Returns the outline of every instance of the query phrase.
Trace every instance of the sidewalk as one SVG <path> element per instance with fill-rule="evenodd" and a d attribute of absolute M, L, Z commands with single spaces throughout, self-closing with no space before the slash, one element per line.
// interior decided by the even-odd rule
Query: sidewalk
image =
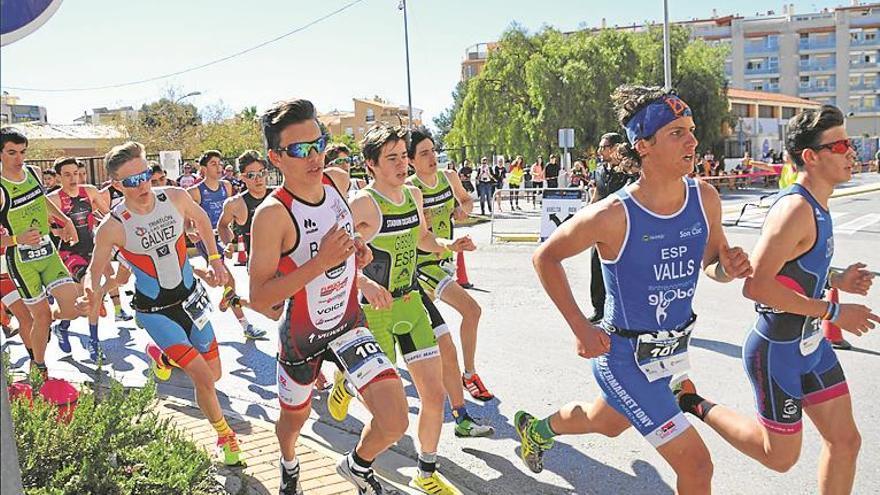
<path fill-rule="evenodd" d="M 273 424 L 260 420 L 245 417 L 225 411 L 230 426 L 237 434 L 247 465 L 245 469 L 218 467 L 219 478 L 229 493 L 245 495 L 273 495 L 278 493 L 280 482 L 279 460 L 280 454 Z M 304 491 L 310 495 L 356 495 L 357 491 L 336 473 L 335 465 L 341 454 L 333 452 L 301 435 L 297 443 L 297 454 L 301 467 L 301 483 Z M 190 437 L 192 441 L 210 453 L 214 453 L 216 436 L 212 427 L 198 408 L 184 401 L 166 397 L 161 397 L 156 407 L 156 411 L 160 418 L 167 418 L 181 431 Z M 384 483 L 404 493 L 415 493 L 410 490 L 389 482 L 382 476 Z"/>

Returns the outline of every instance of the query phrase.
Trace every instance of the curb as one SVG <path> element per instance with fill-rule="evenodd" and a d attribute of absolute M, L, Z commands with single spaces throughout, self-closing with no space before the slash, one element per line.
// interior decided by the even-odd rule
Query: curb
<path fill-rule="evenodd" d="M 379 456 L 374 465 L 374 469 L 385 485 L 402 494 L 413 495 L 421 493 L 399 482 L 402 477 L 401 470 L 389 466 L 389 457 L 398 456 L 400 459 L 391 459 L 393 465 L 398 466 L 412 465 L 413 461 L 399 454 L 393 453 L 390 449 Z M 321 441 L 320 437 L 313 432 L 315 420 L 310 418 L 303 427 L 297 440 L 298 444 L 334 461 L 333 466 L 318 468 L 335 476 L 335 461 L 342 457 L 343 453 L 335 451 L 331 446 Z M 269 493 L 265 484 L 252 475 L 246 474 L 242 470 L 226 468 L 221 465 L 218 469 L 221 482 L 230 477 L 235 476 L 246 479 L 236 492 L 228 489 L 230 493 Z M 234 411 L 223 409 L 224 416 L 231 422 L 246 422 L 257 427 L 274 433 L 275 425 L 267 421 L 243 415 Z M 184 407 L 199 409 L 194 402 L 157 393 L 158 400 Z M 339 444 L 352 445 L 357 443 L 358 436 L 336 427 L 338 437 L 346 437 Z M 260 444 L 267 443 L 272 447 L 277 447 L 274 434 L 268 442 L 260 439 Z M 302 474 L 307 477 L 310 469 L 304 467 Z M 354 487 L 345 493 L 353 493 Z M 277 468 L 276 461 L 271 464 Z M 188 430 L 193 424 L 187 424 Z M 202 422 L 208 421 L 202 417 Z M 247 442 L 247 437 L 241 438 Z M 177 427 L 179 431 L 185 429 Z"/>

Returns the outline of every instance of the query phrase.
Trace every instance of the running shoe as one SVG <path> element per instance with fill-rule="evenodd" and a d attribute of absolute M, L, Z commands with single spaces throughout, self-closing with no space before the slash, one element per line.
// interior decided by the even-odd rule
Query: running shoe
<path fill-rule="evenodd" d="M 838 341 L 831 342 L 831 344 L 834 349 L 843 350 L 850 350 L 852 349 L 852 345 L 846 340 L 842 338 Z"/>
<path fill-rule="evenodd" d="M 223 462 L 226 466 L 237 467 L 237 466 L 244 467 L 246 464 L 241 457 L 242 452 L 240 446 L 234 433 L 220 437 L 218 435 L 217 444 L 217 448 L 220 452 L 223 458 Z"/>
<path fill-rule="evenodd" d="M 151 368 L 158 379 L 162 381 L 167 381 L 170 377 L 172 372 L 172 368 L 164 364 L 162 358 L 163 351 L 156 345 L 152 343 L 147 344 L 145 352 L 151 361 Z"/>
<path fill-rule="evenodd" d="M 246 339 L 255 340 L 263 337 L 268 333 L 264 330 L 255 328 L 253 325 L 249 323 L 243 332 Z"/>
<path fill-rule="evenodd" d="M 224 290 L 221 300 L 218 306 L 221 312 L 225 312 L 230 306 L 241 305 L 238 302 L 238 298 L 232 288 L 227 286 Z"/>
<path fill-rule="evenodd" d="M 4 334 L 7 339 L 9 339 L 19 334 L 20 331 L 19 328 L 12 328 L 8 326 L 4 325 L 3 324 L 2 329 Z"/>
<path fill-rule="evenodd" d="M 66 353 L 71 353 L 71 345 L 69 339 L 69 331 L 62 326 L 62 322 L 58 322 L 52 325 L 52 331 L 56 336 L 58 340 L 58 345 L 61 350 Z"/>
<path fill-rule="evenodd" d="M 447 480 L 435 471 L 430 477 L 422 477 L 418 474 L 412 478 L 408 485 L 424 493 L 435 495 L 461 495 L 461 492 L 456 488 Z"/>
<path fill-rule="evenodd" d="M 358 495 L 382 495 L 386 493 L 383 487 L 376 477 L 371 467 L 365 474 L 356 473 L 352 470 L 348 462 L 349 455 L 347 453 L 337 461 L 336 468 L 337 473 L 343 478 L 353 484 L 358 490 Z"/>
<path fill-rule="evenodd" d="M 669 386 L 677 400 L 682 394 L 696 394 L 696 390 L 695 385 L 686 373 L 682 373 L 672 377 Z"/>
<path fill-rule="evenodd" d="M 126 322 L 131 320 L 135 317 L 127 313 L 122 309 L 120 309 L 119 312 L 115 313 L 115 321 L 118 322 Z"/>
<path fill-rule="evenodd" d="M 482 425 L 472 418 L 468 417 L 463 419 L 461 422 L 456 424 L 454 430 L 455 437 L 488 437 L 494 435 L 494 427 L 487 425 Z"/>
<path fill-rule="evenodd" d="M 349 406 L 352 396 L 347 390 L 345 386 L 345 375 L 337 369 L 334 373 L 334 380 L 333 387 L 330 393 L 328 403 L 328 409 L 332 417 L 337 421 L 343 421 L 347 416 Z"/>
<path fill-rule="evenodd" d="M 281 481 L 279 489 L 279 495 L 304 495 L 303 492 L 300 481 L 300 471 L 299 464 L 297 464 L 296 468 L 292 470 L 287 470 L 283 465 L 279 463 L 281 472 Z"/>
<path fill-rule="evenodd" d="M 98 340 L 92 339 L 90 338 L 88 342 L 88 348 L 91 360 L 96 363 L 106 361 L 106 357 Z"/>
<path fill-rule="evenodd" d="M 464 387 L 471 395 L 474 399 L 482 401 L 488 401 L 493 399 L 494 395 L 489 392 L 477 374 L 473 373 L 469 379 L 462 375 L 462 382 Z"/>
<path fill-rule="evenodd" d="M 533 416 L 524 411 L 517 411 L 514 418 L 515 426 L 521 440 L 521 449 L 520 456 L 529 469 L 535 473 L 540 473 L 543 469 L 543 454 L 552 447 L 554 443 L 553 439 L 545 440 L 532 433 L 533 424 L 537 421 Z"/>

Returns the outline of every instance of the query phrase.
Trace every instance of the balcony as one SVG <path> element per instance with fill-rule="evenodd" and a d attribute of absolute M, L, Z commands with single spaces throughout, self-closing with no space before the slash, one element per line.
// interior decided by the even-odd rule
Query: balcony
<path fill-rule="evenodd" d="M 779 70 L 778 67 L 755 67 L 751 68 L 745 68 L 745 75 L 749 76 L 750 75 L 758 75 L 777 74 Z"/>
<path fill-rule="evenodd" d="M 800 86 L 798 90 L 799 94 L 816 93 L 836 93 L 836 86 L 832 85 L 817 85 L 811 84 L 809 85 L 804 85 Z"/>
<path fill-rule="evenodd" d="M 870 39 L 858 38 L 850 38 L 850 47 L 869 47 L 880 46 L 880 38 L 876 37 Z"/>
<path fill-rule="evenodd" d="M 851 112 L 857 115 L 862 114 L 869 114 L 880 113 L 880 104 L 872 106 L 860 106 L 850 107 L 850 112 Z"/>
<path fill-rule="evenodd" d="M 877 83 L 869 84 L 862 83 L 855 85 L 850 85 L 850 91 L 865 91 L 880 92 L 880 82 L 875 82 Z"/>
<path fill-rule="evenodd" d="M 777 43 L 769 44 L 758 44 L 746 43 L 744 49 L 744 53 L 748 55 L 762 54 L 767 53 L 777 53 L 779 49 L 779 45 Z"/>
<path fill-rule="evenodd" d="M 878 61 L 860 61 L 856 62 L 851 60 L 849 65 L 851 69 L 878 69 Z"/>
<path fill-rule="evenodd" d="M 819 50 L 834 49 L 836 46 L 836 38 L 823 38 L 819 39 L 799 39 L 799 50 Z"/>
<path fill-rule="evenodd" d="M 833 60 L 829 62 L 807 62 L 801 61 L 799 64 L 799 68 L 801 72 L 812 71 L 835 71 L 835 63 Z"/>

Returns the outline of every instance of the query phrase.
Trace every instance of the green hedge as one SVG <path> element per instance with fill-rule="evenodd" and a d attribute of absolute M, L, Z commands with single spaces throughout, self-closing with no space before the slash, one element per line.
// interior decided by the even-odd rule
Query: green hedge
<path fill-rule="evenodd" d="M 153 410 L 156 394 L 155 384 L 151 379 L 144 388 L 127 390 L 114 381 L 109 390 L 98 388 L 98 393 L 86 388 L 81 389 L 78 405 L 69 423 L 58 422 L 58 410 L 35 395 L 32 407 L 27 400 L 14 400 L 11 407 L 25 493 L 32 495 L 80 494 L 121 495 L 214 494 L 225 492 L 214 478 L 215 471 L 210 455 L 184 438 L 165 420 L 159 420 Z"/>

